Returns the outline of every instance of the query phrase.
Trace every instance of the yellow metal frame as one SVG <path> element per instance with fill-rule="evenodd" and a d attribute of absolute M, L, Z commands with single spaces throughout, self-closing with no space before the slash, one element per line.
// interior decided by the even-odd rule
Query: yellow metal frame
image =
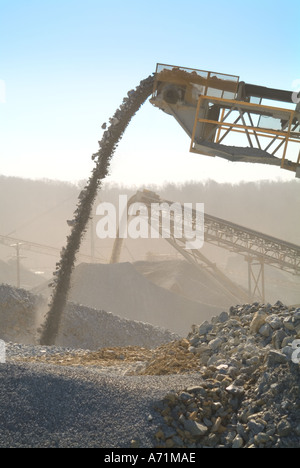
<path fill-rule="evenodd" d="M 286 155 L 289 142 L 293 142 L 300 143 L 300 134 L 299 139 L 291 137 L 292 132 L 292 125 L 296 115 L 296 111 L 280 108 L 246 102 L 213 97 L 201 95 L 198 100 L 195 121 L 191 141 L 190 152 L 199 153 L 194 147 L 196 133 L 198 123 L 211 124 L 216 126 L 217 131 L 215 141 L 215 143 L 219 143 L 221 136 L 221 131 L 224 130 L 245 134 L 257 137 L 272 138 L 276 137 L 277 141 L 284 142 L 283 156 L 281 158 L 281 167 L 295 172 L 300 163 L 300 150 L 297 163 L 293 163 L 288 166 L 285 166 Z M 250 112 L 252 110 L 259 114 L 261 111 L 261 115 L 279 112 L 284 113 L 288 116 L 288 127 L 286 131 L 281 131 L 253 126 L 251 125 L 243 125 L 224 121 L 226 108 L 228 110 L 238 110 L 242 109 L 246 112 Z M 220 121 L 206 119 L 199 117 L 201 106 L 205 100 L 213 104 L 219 104 L 222 109 Z"/>

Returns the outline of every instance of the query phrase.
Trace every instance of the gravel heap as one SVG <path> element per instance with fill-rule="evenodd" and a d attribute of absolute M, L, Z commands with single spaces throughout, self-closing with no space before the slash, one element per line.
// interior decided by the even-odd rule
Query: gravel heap
<path fill-rule="evenodd" d="M 155 435 L 157 447 L 194 447 L 265 448 L 300 447 L 300 402 L 299 398 L 300 378 L 300 365 L 294 362 L 300 355 L 300 350 L 296 349 L 300 335 L 300 309 L 286 307 L 280 301 L 273 306 L 256 304 L 235 307 L 231 308 L 229 313 L 223 312 L 220 316 L 193 328 L 188 338 L 190 345 L 189 349 L 199 360 L 202 365 L 199 376 L 203 381 L 200 385 L 187 387 L 182 392 L 170 393 L 156 407 L 166 421 Z"/>
<path fill-rule="evenodd" d="M 27 344 L 34 343 L 34 338 L 36 326 L 35 319 L 35 311 L 41 304 L 42 300 L 39 296 L 35 296 L 23 289 L 19 289 L 5 284 L 0 284 L 0 339 L 7 341 L 21 342 Z"/>
<path fill-rule="evenodd" d="M 66 367 L 36 363 L 7 363 L 0 366 L 0 448 L 94 448 L 151 447 L 153 443 L 153 433 L 157 431 L 162 422 L 162 418 L 153 408 L 153 403 L 162 398 L 170 388 L 177 390 L 188 384 L 197 383 L 197 376 L 184 375 L 166 376 L 120 376 L 98 372 L 99 369 Z"/>
<path fill-rule="evenodd" d="M 130 346 L 116 348 L 104 348 L 95 352 L 80 349 L 7 343 L 7 363 L 0 366 L 0 446 L 72 446 L 129 447 L 133 439 L 140 447 L 195 448 L 211 447 L 222 448 L 300 448 L 300 348 L 300 309 L 285 306 L 279 301 L 273 306 L 255 303 L 236 307 L 194 327 L 186 339 L 176 339 L 153 349 Z M 32 414 L 32 421 L 27 415 Z"/>
<path fill-rule="evenodd" d="M 60 346 L 93 350 L 106 347 L 137 346 L 148 348 L 152 348 L 179 338 L 178 335 L 167 330 L 150 324 L 123 318 L 108 312 L 97 310 L 71 303 L 68 303 L 61 323 L 61 327 L 56 340 L 56 344 Z"/>
<path fill-rule="evenodd" d="M 126 319 L 105 311 L 101 311 L 69 302 L 63 315 L 60 330 L 55 343 L 57 347 L 76 349 L 82 349 L 95 350 L 106 347 L 133 346 L 139 346 L 147 348 L 152 348 L 179 338 L 179 336 L 167 330 L 147 323 Z M 40 313 L 46 310 L 47 305 L 41 296 L 36 296 L 25 290 L 5 285 L 0 285 L 0 339 L 9 342 L 35 345 L 39 341 L 38 325 L 41 321 Z M 40 348 L 47 350 L 54 348 L 44 346 Z"/>

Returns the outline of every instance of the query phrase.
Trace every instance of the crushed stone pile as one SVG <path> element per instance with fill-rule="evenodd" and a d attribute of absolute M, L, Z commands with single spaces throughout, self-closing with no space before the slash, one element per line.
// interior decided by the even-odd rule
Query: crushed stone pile
<path fill-rule="evenodd" d="M 178 390 L 186 385 L 197 384 L 197 376 L 184 375 L 166 376 L 126 376 L 100 372 L 93 368 L 49 365 L 40 363 L 9 362 L 0 366 L 0 448 L 147 448 L 153 445 L 153 435 L 162 422 L 162 417 L 153 409 L 153 403 L 161 399 L 171 389 Z"/>
<path fill-rule="evenodd" d="M 36 327 L 35 318 L 35 311 L 41 306 L 42 300 L 39 296 L 35 296 L 23 289 L 19 289 L 6 284 L 0 284 L 0 339 L 7 341 L 21 342 L 25 344 L 29 344 L 34 342 L 35 331 Z"/>
<path fill-rule="evenodd" d="M 158 379 L 172 379 L 172 385 L 167 384 L 168 380 L 164 380 L 165 392 L 163 397 L 151 399 L 151 421 L 156 421 L 153 425 L 151 442 L 149 420 L 144 418 L 147 423 L 147 446 L 157 448 L 300 448 L 300 308 L 284 306 L 279 300 L 275 305 L 257 303 L 231 307 L 230 310 L 194 326 L 186 339 L 178 338 L 152 348 L 137 345 L 109 346 L 95 350 L 66 348 L 57 346 L 23 345 L 7 343 L 7 365 L 17 366 L 13 372 L 40 372 L 61 375 L 62 386 L 65 381 L 64 375 L 72 375 L 76 380 L 81 373 L 103 383 L 102 379 L 110 379 L 110 385 L 119 384 L 121 377 L 130 386 L 132 382 L 143 386 Z M 127 428 L 125 420 L 122 427 L 122 441 L 107 442 L 107 447 L 118 446 L 126 440 L 132 440 L 132 428 Z M 80 425 L 81 441 L 86 437 L 84 426 Z M 94 443 L 99 437 L 97 432 L 88 443 Z M 119 408 L 120 402 L 111 401 L 112 407 Z M 64 442 L 68 445 L 68 432 L 65 431 Z M 122 405 L 127 405 L 126 398 L 123 394 Z M 141 439 L 143 430 L 140 424 L 139 436 Z M 106 425 L 110 427 L 112 423 L 106 418 Z M 50 402 L 47 411 L 53 411 Z"/>
<path fill-rule="evenodd" d="M 61 323 L 61 327 L 56 340 L 56 344 L 60 346 L 93 350 L 106 347 L 133 346 L 152 348 L 180 337 L 178 335 L 167 330 L 147 323 L 126 319 L 108 312 L 97 310 L 71 303 L 68 303 Z"/>
<path fill-rule="evenodd" d="M 190 344 L 189 351 L 198 358 L 201 365 L 199 376 L 201 383 L 197 386 L 186 387 L 182 392 L 170 393 L 156 407 L 166 422 L 155 434 L 156 447 L 215 447 L 238 448 L 300 448 L 300 442 L 300 348 L 300 309 L 286 307 L 279 301 L 273 306 L 256 304 L 235 307 L 231 308 L 229 313 L 224 312 L 210 322 L 204 322 L 193 329 L 188 338 Z"/>
<path fill-rule="evenodd" d="M 151 348 L 180 338 L 178 335 L 167 330 L 147 323 L 126 319 L 105 311 L 93 309 L 76 304 L 68 303 L 63 316 L 58 336 L 55 345 L 66 348 L 96 350 L 103 347 L 136 346 Z M 0 339 L 9 342 L 28 344 L 37 344 L 39 338 L 38 327 L 40 310 L 46 310 L 47 303 L 40 296 L 36 296 L 25 290 L 16 288 L 6 285 L 0 285 Z"/>

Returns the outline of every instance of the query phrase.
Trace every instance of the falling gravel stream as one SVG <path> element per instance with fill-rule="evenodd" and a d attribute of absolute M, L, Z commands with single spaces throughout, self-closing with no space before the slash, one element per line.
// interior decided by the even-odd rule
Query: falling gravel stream
<path fill-rule="evenodd" d="M 66 304 L 70 287 L 71 276 L 74 266 L 77 253 L 79 249 L 91 215 L 92 207 L 102 180 L 107 176 L 111 159 L 116 149 L 118 143 L 132 118 L 150 95 L 152 93 L 154 81 L 154 76 L 152 75 L 140 82 L 136 89 L 128 92 L 121 105 L 110 120 L 110 125 L 104 133 L 102 139 L 99 143 L 100 150 L 91 157 L 95 160 L 96 165 L 89 180 L 79 196 L 79 201 L 74 216 L 74 223 L 71 233 L 68 237 L 66 247 L 62 248 L 61 257 L 54 275 L 53 292 L 48 311 L 41 335 L 40 344 L 45 345 L 50 345 L 54 344 L 59 328 L 63 311 Z"/>

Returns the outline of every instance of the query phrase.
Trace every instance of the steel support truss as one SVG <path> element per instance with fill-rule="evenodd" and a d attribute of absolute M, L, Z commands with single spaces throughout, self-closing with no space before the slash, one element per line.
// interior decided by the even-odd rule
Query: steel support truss
<path fill-rule="evenodd" d="M 246 102 L 201 95 L 198 100 L 195 121 L 192 135 L 190 152 L 203 153 L 203 149 L 207 144 L 211 144 L 218 148 L 226 148 L 226 144 L 231 148 L 230 136 L 233 132 L 247 138 L 241 146 L 249 149 L 248 153 L 244 150 L 242 159 L 247 162 L 247 155 L 250 162 L 269 159 L 268 164 L 280 165 L 284 169 L 296 172 L 300 162 L 300 150 L 297 161 L 290 161 L 286 159 L 288 143 L 300 143 L 300 117 L 298 112 L 289 109 L 285 109 Z M 216 114 L 220 117 L 215 118 Z"/>
<path fill-rule="evenodd" d="M 161 216 L 158 228 L 159 234 L 181 254 L 185 259 L 198 268 L 205 269 L 210 275 L 226 293 L 229 298 L 241 301 L 251 301 L 255 299 L 265 303 L 265 264 L 294 275 L 300 275 L 300 246 L 290 243 L 281 240 L 208 214 L 204 214 L 204 242 L 214 245 L 243 256 L 248 263 L 248 294 L 225 275 L 216 265 L 203 255 L 200 249 L 189 250 L 185 248 L 187 240 L 191 238 L 191 232 L 185 231 L 183 236 L 179 238 L 174 235 L 175 228 L 182 219 L 183 205 L 166 200 L 162 200 L 159 196 L 149 191 L 145 191 L 136 193 L 128 202 L 128 207 L 134 203 L 141 203 L 147 206 L 148 212 L 148 222 L 150 223 L 152 203 L 159 203 L 161 210 Z M 117 263 L 120 257 L 123 239 L 117 235 L 111 258 L 111 263 Z M 164 236 L 164 227 L 162 221 L 164 214 L 170 217 L 170 235 Z M 190 227 L 194 230 L 198 213 L 192 208 Z M 175 205 L 177 209 L 169 209 Z M 128 210 L 124 215 L 128 217 Z"/>

